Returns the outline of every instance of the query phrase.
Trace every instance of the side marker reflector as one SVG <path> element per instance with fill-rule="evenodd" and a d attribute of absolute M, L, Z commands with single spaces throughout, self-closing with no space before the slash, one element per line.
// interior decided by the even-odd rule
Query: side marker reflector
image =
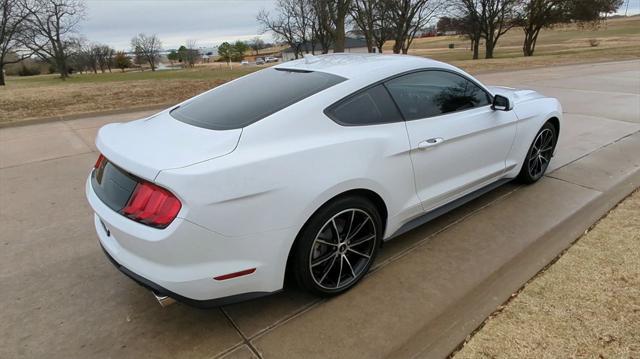
<path fill-rule="evenodd" d="M 220 281 L 234 278 L 254 273 L 256 270 L 256 268 L 250 268 L 252 269 L 247 269 L 242 271 L 231 273 L 215 277 L 213 278 L 216 280 Z"/>

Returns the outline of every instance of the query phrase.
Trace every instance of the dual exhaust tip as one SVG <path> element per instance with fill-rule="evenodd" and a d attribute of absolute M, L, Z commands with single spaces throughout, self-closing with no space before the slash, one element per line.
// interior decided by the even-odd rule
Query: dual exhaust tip
<path fill-rule="evenodd" d="M 176 300 L 170 297 L 162 295 L 160 295 L 154 292 L 152 292 L 155 298 L 162 308 L 167 307 L 175 303 L 177 301 Z"/>

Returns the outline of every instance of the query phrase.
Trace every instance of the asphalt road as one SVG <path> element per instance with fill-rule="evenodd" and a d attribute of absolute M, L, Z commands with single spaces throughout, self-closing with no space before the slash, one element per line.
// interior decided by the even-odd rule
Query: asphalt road
<path fill-rule="evenodd" d="M 428 224 L 410 232 L 385 246 L 372 272 L 355 290 L 329 301 L 315 299 L 293 288 L 267 298 L 206 311 L 179 304 L 162 309 L 150 293 L 119 273 L 105 258 L 97 244 L 90 209 L 84 197 L 84 181 L 97 156 L 93 142 L 97 129 L 105 123 L 141 118 L 145 113 L 101 117 L 0 129 L 0 358 L 212 357 L 372 357 L 444 356 L 472 331 L 491 311 L 563 249 L 612 205 L 640 183 L 640 61 L 632 61 L 487 74 L 478 77 L 487 84 L 531 88 L 561 99 L 566 115 L 551 173 L 533 187 L 508 184 Z"/>

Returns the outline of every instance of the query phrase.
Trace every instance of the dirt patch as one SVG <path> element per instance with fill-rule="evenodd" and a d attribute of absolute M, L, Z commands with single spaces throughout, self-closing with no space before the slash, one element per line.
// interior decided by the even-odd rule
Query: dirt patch
<path fill-rule="evenodd" d="M 485 324 L 454 357 L 455 359 L 472 358 L 565 358 L 570 357 L 587 358 L 640 358 L 640 191 L 636 191 L 613 210 L 577 242 L 554 264 L 532 281 L 511 301 L 488 319 Z"/>

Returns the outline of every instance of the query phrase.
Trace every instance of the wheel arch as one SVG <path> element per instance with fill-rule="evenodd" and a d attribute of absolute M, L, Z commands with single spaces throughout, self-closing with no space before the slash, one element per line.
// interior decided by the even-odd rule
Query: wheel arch
<path fill-rule="evenodd" d="M 388 218 L 388 210 L 387 205 L 382 197 L 376 191 L 365 188 L 355 188 L 353 189 L 349 189 L 337 194 L 325 201 L 313 211 L 311 215 L 309 215 L 304 224 L 300 227 L 292 244 L 289 249 L 285 271 L 285 282 L 289 281 L 292 255 L 294 253 L 301 234 L 309 222 L 312 217 L 330 203 L 341 198 L 352 196 L 362 197 L 372 202 L 378 211 L 382 221 L 382 232 L 384 235 L 386 229 Z"/>
<path fill-rule="evenodd" d="M 560 130 L 560 121 L 557 116 L 552 116 L 544 123 L 550 122 L 554 127 L 556 131 L 556 136 L 559 136 Z"/>

